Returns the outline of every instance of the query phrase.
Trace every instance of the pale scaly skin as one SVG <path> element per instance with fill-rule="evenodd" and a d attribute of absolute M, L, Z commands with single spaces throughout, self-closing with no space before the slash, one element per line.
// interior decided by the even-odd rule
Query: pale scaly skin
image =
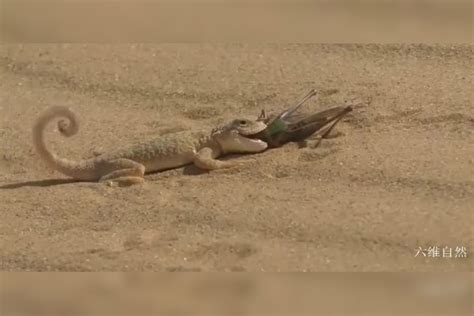
<path fill-rule="evenodd" d="M 215 159 L 228 153 L 255 153 L 263 151 L 267 148 L 267 144 L 261 140 L 251 139 L 244 136 L 255 134 L 266 128 L 265 122 L 238 119 L 208 132 L 182 132 L 165 135 L 153 140 L 84 160 L 75 161 L 59 157 L 48 149 L 44 140 L 44 131 L 49 122 L 57 118 L 63 118 L 58 123 L 58 130 L 66 137 L 76 134 L 78 130 L 78 122 L 73 112 L 66 107 L 60 106 L 54 106 L 45 111 L 37 120 L 33 128 L 33 143 L 37 152 L 50 167 L 68 176 L 78 180 L 107 182 L 108 184 L 129 185 L 143 182 L 145 173 L 153 172 L 180 167 L 192 163 L 201 169 L 212 170 L 237 166 L 248 161 L 222 161 Z"/>

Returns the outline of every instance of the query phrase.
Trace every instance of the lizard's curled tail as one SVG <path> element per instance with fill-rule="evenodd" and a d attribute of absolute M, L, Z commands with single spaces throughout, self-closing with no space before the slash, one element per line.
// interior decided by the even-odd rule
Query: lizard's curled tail
<path fill-rule="evenodd" d="M 52 168 L 66 175 L 79 180 L 94 180 L 96 177 L 93 169 L 88 160 L 75 161 L 59 157 L 48 149 L 45 143 L 44 136 L 44 132 L 48 123 L 57 118 L 62 118 L 58 123 L 58 129 L 63 136 L 69 137 L 74 135 L 78 132 L 79 128 L 78 122 L 74 113 L 68 108 L 64 106 L 52 106 L 40 115 L 33 127 L 33 143 L 36 150 L 43 160 Z"/>

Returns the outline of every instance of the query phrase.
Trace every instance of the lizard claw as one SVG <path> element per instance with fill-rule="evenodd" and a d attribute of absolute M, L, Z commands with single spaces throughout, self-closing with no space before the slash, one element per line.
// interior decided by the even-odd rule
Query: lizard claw
<path fill-rule="evenodd" d="M 108 180 L 109 181 L 105 181 L 106 186 L 111 187 L 118 187 L 118 183 L 114 181 Z"/>

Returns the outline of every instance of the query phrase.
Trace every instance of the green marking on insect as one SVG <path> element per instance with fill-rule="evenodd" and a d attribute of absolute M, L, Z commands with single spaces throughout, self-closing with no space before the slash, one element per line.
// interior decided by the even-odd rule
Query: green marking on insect
<path fill-rule="evenodd" d="M 267 131 L 270 136 L 285 131 L 287 127 L 287 124 L 280 119 L 278 119 L 273 122 L 267 127 Z"/>

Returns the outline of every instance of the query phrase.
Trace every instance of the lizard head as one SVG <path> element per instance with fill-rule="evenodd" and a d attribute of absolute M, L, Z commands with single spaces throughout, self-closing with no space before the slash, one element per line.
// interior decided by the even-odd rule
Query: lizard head
<path fill-rule="evenodd" d="M 226 125 L 215 128 L 212 132 L 213 139 L 218 142 L 222 149 L 226 152 L 248 152 L 250 153 L 263 151 L 268 147 L 267 143 L 261 140 L 249 138 L 251 136 L 264 130 L 267 126 L 263 121 L 254 121 L 246 119 L 236 119 Z"/>

